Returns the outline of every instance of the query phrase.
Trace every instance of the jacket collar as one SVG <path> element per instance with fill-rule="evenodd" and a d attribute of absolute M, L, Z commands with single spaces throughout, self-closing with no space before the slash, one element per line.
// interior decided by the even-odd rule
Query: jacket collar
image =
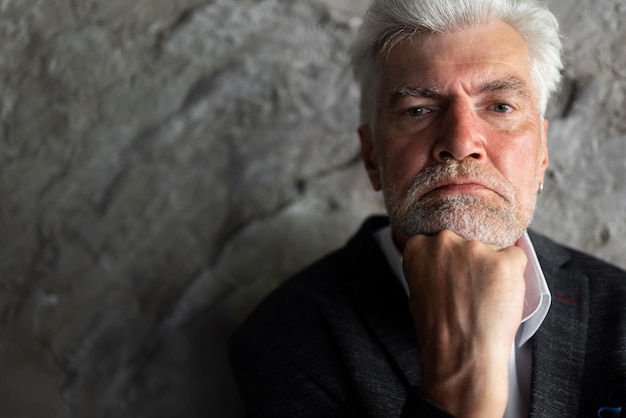
<path fill-rule="evenodd" d="M 567 251 L 550 240 L 538 234 L 530 232 L 530 234 L 552 294 L 552 305 L 545 320 L 533 339 L 533 364 L 531 390 L 530 417 L 545 417 L 549 416 L 574 417 L 578 415 L 582 382 L 589 313 L 589 280 L 585 275 L 569 267 L 570 256 Z"/>

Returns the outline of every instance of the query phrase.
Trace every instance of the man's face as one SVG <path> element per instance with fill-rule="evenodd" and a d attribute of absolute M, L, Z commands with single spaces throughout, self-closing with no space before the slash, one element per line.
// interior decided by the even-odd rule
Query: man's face
<path fill-rule="evenodd" d="M 536 95 L 531 79 L 526 43 L 513 28 L 502 22 L 494 22 L 484 26 L 460 30 L 449 34 L 420 33 L 393 47 L 383 63 L 381 80 L 377 90 L 375 120 L 359 128 L 363 160 L 374 188 L 383 192 L 396 239 L 402 245 L 407 237 L 417 234 L 433 234 L 448 228 L 465 238 L 507 246 L 520 237 L 532 219 L 538 188 L 543 179 L 548 160 L 546 139 L 547 123 L 540 117 Z"/>

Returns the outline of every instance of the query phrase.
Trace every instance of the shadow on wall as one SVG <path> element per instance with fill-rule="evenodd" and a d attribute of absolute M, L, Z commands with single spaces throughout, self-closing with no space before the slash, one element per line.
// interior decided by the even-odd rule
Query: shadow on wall
<path fill-rule="evenodd" d="M 357 96 L 347 65 L 346 49 L 357 28 L 349 12 L 336 13 L 330 2 L 187 0 L 53 2 L 25 1 L 7 3 L 0 16 L 0 32 L 7 41 L 0 48 L 0 167 L 0 234 L 0 415 L 14 417 L 237 417 L 242 412 L 227 360 L 227 341 L 231 331 L 262 295 L 296 269 L 343 242 L 374 204 L 363 192 L 369 188 L 355 168 Z"/>
<path fill-rule="evenodd" d="M 231 318 L 227 317 L 226 301 L 219 305 L 203 309 L 174 331 L 164 334 L 152 352 L 146 354 L 146 364 L 137 376 L 136 386 L 140 391 L 137 395 L 136 403 L 130 408 L 136 412 L 130 416 L 157 417 L 214 417 L 235 418 L 244 416 L 243 406 L 230 370 L 227 352 L 227 342 L 232 330 Z"/>

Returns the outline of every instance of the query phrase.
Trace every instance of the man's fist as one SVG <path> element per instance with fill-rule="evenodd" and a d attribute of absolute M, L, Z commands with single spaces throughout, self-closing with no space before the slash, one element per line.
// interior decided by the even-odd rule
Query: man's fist
<path fill-rule="evenodd" d="M 403 267 L 410 291 L 410 308 L 414 319 L 420 350 L 421 375 L 419 389 L 427 397 L 458 417 L 502 417 L 506 408 L 508 393 L 508 361 L 512 344 L 521 321 L 525 291 L 524 272 L 527 260 L 522 250 L 514 246 L 504 248 L 475 241 L 467 241 L 450 231 L 443 231 L 434 236 L 419 235 L 408 239 L 403 256 Z"/>

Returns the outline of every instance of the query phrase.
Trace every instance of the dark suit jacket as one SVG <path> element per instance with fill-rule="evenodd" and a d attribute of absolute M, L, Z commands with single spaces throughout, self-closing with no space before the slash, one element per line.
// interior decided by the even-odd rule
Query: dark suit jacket
<path fill-rule="evenodd" d="M 414 391 L 419 379 L 417 344 L 406 295 L 390 268 L 372 233 L 389 222 L 383 216 L 369 219 L 346 246 L 320 260 L 283 284 L 260 304 L 247 321 L 236 331 L 231 342 L 231 362 L 250 416 L 267 417 L 345 417 L 448 416 Z M 596 417 L 598 408 L 609 405 L 608 393 L 626 379 L 626 272 L 582 253 L 561 246 L 531 231 L 531 237 L 553 297 L 552 306 L 544 322 L 532 340 L 533 352 L 530 417 Z"/>

